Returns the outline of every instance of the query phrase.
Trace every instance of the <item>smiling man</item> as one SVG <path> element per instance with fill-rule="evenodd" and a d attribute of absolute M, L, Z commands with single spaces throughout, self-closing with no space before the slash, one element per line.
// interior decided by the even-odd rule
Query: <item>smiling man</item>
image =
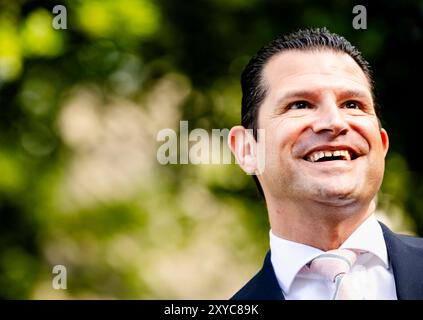
<path fill-rule="evenodd" d="M 229 145 L 239 164 L 246 173 L 255 174 L 256 183 L 266 202 L 270 224 L 270 250 L 259 273 L 232 298 L 237 299 L 423 299 L 423 239 L 394 234 L 374 217 L 375 198 L 383 179 L 385 158 L 389 144 L 387 132 L 381 127 L 373 93 L 372 80 L 368 65 L 359 52 L 345 39 L 324 29 L 302 30 L 276 39 L 262 49 L 252 58 L 242 74 L 242 126 L 235 126 L 230 130 Z M 257 129 L 263 129 L 265 139 L 257 141 Z M 257 150 L 265 150 L 265 154 L 259 154 Z M 262 163 L 265 170 L 258 170 Z M 264 142 L 264 147 L 257 146 Z"/>

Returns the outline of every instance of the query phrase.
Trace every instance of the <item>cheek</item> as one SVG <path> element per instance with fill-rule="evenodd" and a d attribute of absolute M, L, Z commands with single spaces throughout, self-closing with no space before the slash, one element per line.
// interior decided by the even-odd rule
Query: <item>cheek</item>
<path fill-rule="evenodd" d="M 376 136 L 380 137 L 380 128 L 376 117 L 367 115 L 368 116 L 347 116 L 346 119 L 348 122 L 351 128 L 356 131 L 363 134 L 365 136 Z"/>
<path fill-rule="evenodd" d="M 290 121 L 279 121 L 273 124 L 267 128 L 265 132 L 266 136 L 266 147 L 269 154 L 271 158 L 280 158 L 287 159 L 292 156 L 296 145 L 301 140 L 302 128 L 304 128 L 303 124 L 295 122 L 297 121 Z"/>
<path fill-rule="evenodd" d="M 350 125 L 353 130 L 352 131 L 361 139 L 365 140 L 368 146 L 369 151 L 376 150 L 383 153 L 382 139 L 381 139 L 379 126 L 376 119 L 376 121 L 367 118 L 362 120 L 361 118 L 359 122 L 358 119 L 353 119 L 357 121 L 350 121 Z"/>

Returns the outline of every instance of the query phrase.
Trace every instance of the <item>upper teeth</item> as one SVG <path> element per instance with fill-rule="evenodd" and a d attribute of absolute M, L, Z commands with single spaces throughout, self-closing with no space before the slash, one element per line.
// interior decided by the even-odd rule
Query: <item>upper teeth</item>
<path fill-rule="evenodd" d="M 335 157 L 340 156 L 344 157 L 345 160 L 351 160 L 351 157 L 349 151 L 345 150 L 337 150 L 333 151 L 316 151 L 307 156 L 307 160 L 314 162 L 324 157 L 330 157 L 334 156 Z"/>

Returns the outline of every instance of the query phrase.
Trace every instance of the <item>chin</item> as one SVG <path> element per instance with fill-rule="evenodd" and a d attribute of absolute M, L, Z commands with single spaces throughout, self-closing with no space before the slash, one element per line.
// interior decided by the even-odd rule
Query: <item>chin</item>
<path fill-rule="evenodd" d="M 336 206 L 342 206 L 349 205 L 355 202 L 356 198 L 354 195 L 354 188 L 333 188 L 321 187 L 314 190 L 317 192 L 313 192 L 315 201 L 318 202 Z"/>

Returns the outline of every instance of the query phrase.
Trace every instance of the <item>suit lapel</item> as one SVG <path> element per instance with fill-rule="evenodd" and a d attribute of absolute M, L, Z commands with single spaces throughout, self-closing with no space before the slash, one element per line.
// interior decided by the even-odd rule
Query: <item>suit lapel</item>
<path fill-rule="evenodd" d="M 389 258 L 392 265 L 395 281 L 398 300 L 415 299 L 423 299 L 423 255 L 422 240 L 417 238 L 396 235 L 380 222 L 382 228 L 386 244 Z"/>
<path fill-rule="evenodd" d="M 413 299 L 423 299 L 423 239 L 398 235 L 389 230 L 386 226 L 380 223 L 382 228 L 390 262 L 392 266 L 396 285 L 397 297 L 400 300 Z M 262 269 L 236 294 L 231 298 L 237 300 L 284 300 L 284 296 L 276 278 L 270 258 L 272 252 L 268 251 Z"/>

